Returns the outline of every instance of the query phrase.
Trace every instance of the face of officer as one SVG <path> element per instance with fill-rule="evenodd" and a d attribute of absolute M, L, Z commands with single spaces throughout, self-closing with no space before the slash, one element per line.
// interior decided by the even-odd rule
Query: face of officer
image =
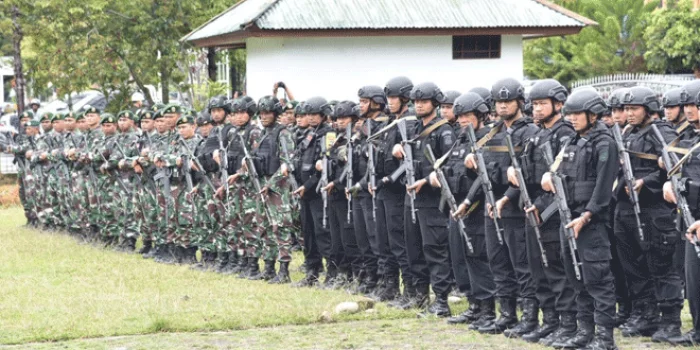
<path fill-rule="evenodd" d="M 41 121 L 41 126 L 44 132 L 48 132 L 52 130 L 52 124 L 50 120 L 45 120 Z"/>
<path fill-rule="evenodd" d="M 284 111 L 284 112 L 280 117 L 280 122 L 284 124 L 285 125 L 291 125 L 297 122 L 296 121 L 296 120 L 293 109 L 289 109 Z"/>
<path fill-rule="evenodd" d="M 531 103 L 533 110 L 533 118 L 536 123 L 539 124 L 546 119 L 551 116 L 556 112 L 556 113 L 560 112 L 563 105 L 560 101 L 555 103 L 550 99 L 539 99 L 535 100 L 532 100 Z"/>
<path fill-rule="evenodd" d="M 146 132 L 150 132 L 154 130 L 155 125 L 154 121 L 151 119 L 143 119 L 140 121 L 141 129 Z"/>
<path fill-rule="evenodd" d="M 177 126 L 177 130 L 180 136 L 181 136 L 185 139 L 189 139 L 193 137 L 195 133 L 195 128 L 194 124 L 186 123 L 185 124 L 181 124 Z"/>
<path fill-rule="evenodd" d="M 209 136 L 210 133 L 213 128 L 213 126 L 211 123 L 207 123 L 209 124 L 202 125 L 197 128 L 198 131 L 201 136 L 205 138 Z"/>
<path fill-rule="evenodd" d="M 595 122 L 596 118 L 593 114 L 590 115 L 586 112 L 576 112 L 572 113 L 568 113 L 567 118 L 571 123 L 577 133 L 581 134 L 587 132 L 589 125 L 589 119 L 590 119 L 591 124 Z"/>
<path fill-rule="evenodd" d="M 179 113 L 165 113 L 162 119 L 164 119 L 166 123 L 167 128 L 171 129 L 171 130 L 175 128 L 176 126 L 177 120 L 179 119 L 180 115 Z"/>
<path fill-rule="evenodd" d="M 455 121 L 455 116 L 453 112 L 453 105 L 451 104 L 441 104 L 440 109 L 440 113 L 443 118 L 447 119 L 449 123 L 454 123 Z"/>
<path fill-rule="evenodd" d="M 260 119 L 263 126 L 264 127 L 269 127 L 274 125 L 275 123 L 276 118 L 274 112 L 265 111 L 261 111 L 259 115 L 260 115 Z"/>
<path fill-rule="evenodd" d="M 67 118 L 65 119 L 64 120 L 64 128 L 65 130 L 70 132 L 74 131 L 76 127 L 76 123 L 74 118 Z"/>
<path fill-rule="evenodd" d="M 519 114 L 520 110 L 518 100 L 510 100 L 506 101 L 496 101 L 495 106 L 497 114 L 502 120 L 511 120 L 515 118 Z"/>
<path fill-rule="evenodd" d="M 432 100 L 415 100 L 414 103 L 415 105 L 416 115 L 418 118 L 422 118 L 427 117 L 431 115 L 435 112 L 435 107 L 432 102 Z"/>
<path fill-rule="evenodd" d="M 466 129 L 470 124 L 474 130 L 478 130 L 480 128 L 481 124 L 477 116 L 474 112 L 468 112 L 457 117 L 457 121 L 462 129 Z"/>
<path fill-rule="evenodd" d="M 57 120 L 53 122 L 52 123 L 52 127 L 54 131 L 58 133 L 62 133 L 65 129 L 64 122 L 63 120 Z"/>
<path fill-rule="evenodd" d="M 211 117 L 214 122 L 217 123 L 222 123 L 225 117 L 226 117 L 226 113 L 224 109 L 222 108 L 212 108 L 210 112 Z"/>
<path fill-rule="evenodd" d="M 25 131 L 28 136 L 34 136 L 38 134 L 39 134 L 39 128 L 37 127 L 33 127 L 33 126 L 31 127 L 26 127 L 26 131 Z"/>
<path fill-rule="evenodd" d="M 105 135 L 110 136 L 115 135 L 117 130 L 116 127 L 117 126 L 113 123 L 103 123 L 102 126 L 102 130 Z"/>
<path fill-rule="evenodd" d="M 296 123 L 297 127 L 304 129 L 309 127 L 309 121 L 307 117 L 307 115 L 299 114 L 297 114 L 296 117 Z"/>
<path fill-rule="evenodd" d="M 611 115 L 603 115 L 601 119 L 601 120 L 607 127 L 611 127 L 615 124 L 613 119 Z"/>
<path fill-rule="evenodd" d="M 679 106 L 670 106 L 664 108 L 666 118 L 669 122 L 676 123 L 679 121 L 681 113 L 681 107 Z"/>
<path fill-rule="evenodd" d="M 613 121 L 618 124 L 619 127 L 624 127 L 627 122 L 626 114 L 625 113 L 624 109 L 618 108 L 613 108 L 612 110 L 612 114 L 611 116 Z"/>
<path fill-rule="evenodd" d="M 626 105 L 624 108 L 628 123 L 634 126 L 639 126 L 643 124 L 647 115 L 646 111 L 644 107 L 639 105 Z"/>
<path fill-rule="evenodd" d="M 77 121 L 76 120 L 76 125 L 80 131 L 85 132 L 92 128 L 84 118 Z"/>
<path fill-rule="evenodd" d="M 370 111 L 371 101 L 370 99 L 366 98 L 360 98 L 359 103 L 360 111 L 361 115 L 365 116 Z"/>
<path fill-rule="evenodd" d="M 697 105 L 691 104 L 689 105 L 684 105 L 683 107 L 683 111 L 685 115 L 687 120 L 692 123 L 696 123 L 697 124 L 699 120 L 699 109 Z"/>
<path fill-rule="evenodd" d="M 345 130 L 349 124 L 350 125 L 352 122 L 352 117 L 348 116 L 344 116 L 336 119 L 335 123 L 337 131 L 338 130 Z"/>
<path fill-rule="evenodd" d="M 317 113 L 315 114 L 307 114 L 306 117 L 308 121 L 309 126 L 314 128 L 318 126 L 323 122 L 323 118 L 321 114 Z"/>
<path fill-rule="evenodd" d="M 237 126 L 238 127 L 244 126 L 249 122 L 250 118 L 250 117 L 247 112 L 243 111 L 244 112 L 235 112 L 233 115 L 233 125 Z"/>
<path fill-rule="evenodd" d="M 402 104 L 401 98 L 396 96 L 391 96 L 393 97 L 387 97 L 388 104 L 390 112 L 390 113 L 395 114 L 399 114 L 397 113 L 401 112 Z"/>
<path fill-rule="evenodd" d="M 155 129 L 156 129 L 158 133 L 162 134 L 167 132 L 169 129 L 168 122 L 162 117 L 157 119 L 156 119 L 154 123 L 155 123 Z"/>
<path fill-rule="evenodd" d="M 100 123 L 100 118 L 99 114 L 95 113 L 88 113 L 85 115 L 85 119 L 90 128 L 93 129 L 99 127 Z"/>
<path fill-rule="evenodd" d="M 133 125 L 133 120 L 127 117 L 120 117 L 118 121 L 118 127 L 121 132 L 126 132 L 132 129 Z"/>

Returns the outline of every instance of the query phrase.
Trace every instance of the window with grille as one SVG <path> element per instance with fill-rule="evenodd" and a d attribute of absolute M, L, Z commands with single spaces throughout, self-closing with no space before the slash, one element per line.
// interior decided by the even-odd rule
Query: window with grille
<path fill-rule="evenodd" d="M 453 36 L 452 43 L 453 59 L 489 59 L 500 58 L 501 54 L 501 35 L 479 35 L 477 36 Z"/>

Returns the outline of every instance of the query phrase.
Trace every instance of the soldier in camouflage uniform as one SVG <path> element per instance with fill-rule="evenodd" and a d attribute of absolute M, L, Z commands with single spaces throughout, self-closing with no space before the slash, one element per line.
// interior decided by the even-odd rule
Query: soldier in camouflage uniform
<path fill-rule="evenodd" d="M 160 112 L 149 110 L 142 110 L 139 119 L 141 131 L 138 141 L 138 149 L 139 153 L 134 157 L 127 157 L 123 169 L 131 168 L 137 176 L 137 192 L 137 206 L 136 215 L 140 224 L 139 231 L 142 237 L 143 243 L 143 247 L 139 252 L 145 258 L 153 258 L 155 255 L 154 240 L 154 233 L 159 229 L 159 211 L 157 195 L 157 186 L 153 178 L 155 172 L 155 168 L 152 163 L 148 161 L 147 156 L 149 152 L 154 146 L 154 141 L 157 137 L 154 118 L 155 114 Z"/>
<path fill-rule="evenodd" d="M 83 134 L 83 145 L 78 158 L 83 164 L 84 174 L 87 178 L 86 185 L 88 196 L 88 201 L 87 212 L 89 228 L 89 237 L 95 241 L 99 239 L 99 232 L 101 228 L 100 215 L 100 196 L 99 198 L 100 185 L 104 177 L 98 170 L 92 162 L 92 158 L 95 152 L 100 146 L 104 137 L 100 123 L 101 122 L 100 111 L 96 108 L 88 105 L 83 112 L 84 114 L 86 129 Z"/>
<path fill-rule="evenodd" d="M 85 133 L 89 131 L 89 127 L 83 112 L 75 113 L 75 123 L 76 129 L 67 135 L 70 146 L 66 152 L 66 157 L 72 164 L 72 178 L 74 182 L 73 207 L 76 220 L 71 229 L 76 232 L 84 239 L 88 239 L 92 237 L 89 216 L 89 186 L 91 186 L 89 172 L 85 162 L 81 161 L 80 158 L 86 148 L 86 137 Z"/>
<path fill-rule="evenodd" d="M 93 166 L 99 169 L 98 182 L 99 180 L 99 188 L 97 196 L 99 197 L 99 207 L 100 239 L 107 245 L 114 245 L 118 242 L 122 228 L 120 224 L 118 215 L 120 210 L 124 205 L 119 194 L 118 186 L 124 186 L 123 182 L 120 183 L 115 172 L 118 165 L 118 159 L 115 159 L 111 156 L 116 153 L 117 131 L 117 120 L 115 116 L 109 113 L 102 114 L 101 127 L 104 137 L 100 140 L 99 144 L 94 147 L 91 154 Z"/>
<path fill-rule="evenodd" d="M 80 133 L 76 121 L 77 117 L 76 113 L 68 112 L 63 117 L 63 122 L 65 129 L 63 136 L 63 145 L 64 145 L 62 157 L 67 166 L 68 176 L 63 178 L 61 187 L 65 192 L 65 200 L 67 207 L 67 229 L 71 234 L 80 236 L 82 232 L 81 223 L 85 220 L 81 213 L 84 213 L 84 207 L 81 207 L 78 198 L 84 192 L 81 192 L 84 180 L 76 169 L 76 163 L 68 156 L 71 149 L 77 148 L 80 137 L 75 135 Z"/>
<path fill-rule="evenodd" d="M 21 127 L 19 133 L 15 135 L 13 145 L 6 145 L 5 152 L 15 155 L 15 162 L 18 166 L 18 177 L 20 184 L 20 199 L 23 206 L 27 223 L 34 226 L 38 225 L 35 198 L 32 194 L 33 188 L 33 173 L 26 156 L 29 150 L 33 150 L 31 139 L 38 133 L 39 122 L 32 122 L 34 114 L 30 111 L 24 111 L 20 117 Z"/>
<path fill-rule="evenodd" d="M 119 249 L 129 252 L 134 251 L 137 238 L 139 234 L 140 224 L 138 217 L 136 201 L 138 201 L 136 187 L 139 179 L 134 176 L 133 169 L 125 164 L 131 159 L 138 156 L 139 152 L 138 147 L 138 143 L 140 131 L 135 128 L 135 123 L 138 122 L 138 117 L 132 112 L 128 110 L 124 110 L 117 114 L 117 120 L 119 132 L 114 143 L 115 148 L 112 149 L 110 161 L 112 167 L 115 161 L 119 170 L 114 169 L 114 176 L 121 178 L 122 185 L 116 187 L 116 201 L 123 204 L 117 210 L 116 214 L 121 228 L 119 240 Z"/>

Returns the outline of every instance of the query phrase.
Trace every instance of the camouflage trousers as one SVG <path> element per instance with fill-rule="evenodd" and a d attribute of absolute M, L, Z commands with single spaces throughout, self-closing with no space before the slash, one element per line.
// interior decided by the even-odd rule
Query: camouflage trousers
<path fill-rule="evenodd" d="M 140 222 L 137 214 L 136 195 L 137 195 L 135 183 L 136 180 L 122 174 L 118 174 L 115 176 L 121 176 L 125 188 L 117 184 L 115 191 L 115 201 L 121 205 L 115 206 L 115 212 L 114 210 L 115 219 L 120 228 L 119 235 L 121 239 L 134 238 L 138 237 Z"/>
<path fill-rule="evenodd" d="M 117 214 L 120 209 L 123 205 L 121 201 L 122 198 L 118 195 L 118 186 L 114 176 L 108 175 L 102 178 L 102 182 L 98 194 L 100 206 L 98 222 L 100 223 L 101 231 L 101 238 L 106 239 L 118 239 L 121 235 L 122 228 L 119 221 Z"/>
<path fill-rule="evenodd" d="M 153 241 L 156 233 L 159 229 L 160 211 L 157 195 L 156 184 L 153 182 L 143 180 L 148 175 L 142 175 L 142 186 L 137 186 L 136 192 L 136 198 L 135 215 L 138 219 L 139 227 L 139 231 L 144 241 Z"/>
<path fill-rule="evenodd" d="M 73 229 L 80 230 L 86 235 L 90 233 L 89 208 L 89 193 L 87 179 L 80 171 L 73 171 L 72 173 L 74 193 L 72 197 L 72 210 L 73 214 L 76 218 L 72 226 Z"/>
<path fill-rule="evenodd" d="M 223 224 L 216 235 L 216 246 L 217 252 L 228 252 L 233 251 L 244 252 L 245 247 L 242 238 L 242 230 L 241 225 L 242 221 L 241 210 L 244 193 L 239 185 L 228 185 L 229 192 L 220 201 L 223 208 Z"/>
<path fill-rule="evenodd" d="M 196 212 L 192 234 L 192 245 L 197 246 L 203 251 L 214 252 L 217 250 L 216 239 L 216 233 L 220 231 L 223 224 L 223 216 L 224 212 L 223 203 L 214 197 L 214 191 L 204 183 L 199 183 L 196 194 L 193 199 Z"/>
<path fill-rule="evenodd" d="M 25 204 L 25 208 L 28 212 L 27 215 L 30 221 L 38 220 L 37 216 L 36 197 L 36 190 L 35 177 L 31 171 L 28 172 L 21 175 L 25 178 L 24 182 Z"/>
<path fill-rule="evenodd" d="M 172 242 L 183 247 L 191 247 L 192 235 L 194 228 L 195 217 L 197 213 L 193 198 L 186 185 L 183 183 L 173 186 L 173 198 L 176 200 L 175 207 L 176 214 L 174 219 L 176 228 L 172 238 Z M 177 196 L 174 192 L 177 191 Z"/>

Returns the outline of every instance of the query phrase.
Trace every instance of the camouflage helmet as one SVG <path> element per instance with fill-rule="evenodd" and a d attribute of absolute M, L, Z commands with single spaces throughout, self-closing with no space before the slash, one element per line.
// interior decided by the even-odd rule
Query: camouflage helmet
<path fill-rule="evenodd" d="M 226 98 L 223 96 L 216 96 L 211 98 L 207 107 L 208 111 L 211 112 L 211 110 L 215 108 L 219 108 L 223 109 L 226 113 L 230 113 L 229 105 L 227 102 Z"/>
<path fill-rule="evenodd" d="M 455 116 L 463 115 L 471 112 L 478 113 L 486 114 L 490 111 L 489 107 L 482 97 L 478 94 L 474 92 L 468 92 L 461 95 L 455 99 L 453 106 L 453 112 Z"/>
<path fill-rule="evenodd" d="M 561 83 L 556 80 L 552 79 L 544 79 L 534 84 L 531 89 L 528 96 L 530 101 L 536 100 L 547 99 L 551 99 L 557 102 L 565 102 L 568 95 L 568 91 Z"/>
<path fill-rule="evenodd" d="M 517 80 L 513 78 L 507 78 L 498 81 L 492 86 L 491 90 L 491 94 L 494 101 L 502 101 L 521 100 L 525 100 L 524 92 L 524 88 L 522 84 Z"/>
<path fill-rule="evenodd" d="M 410 93 L 414 86 L 411 80 L 405 76 L 396 77 L 389 80 L 385 86 L 384 91 L 386 97 L 400 97 L 406 99 L 410 99 Z"/>
<path fill-rule="evenodd" d="M 358 98 L 365 98 L 370 100 L 378 104 L 386 106 L 387 102 L 387 99 L 384 91 L 381 87 L 373 85 L 364 86 L 358 90 Z"/>
<path fill-rule="evenodd" d="M 279 101 L 276 97 L 269 95 L 270 96 L 265 96 L 261 98 L 258 102 L 257 108 L 259 112 L 272 112 L 276 117 L 283 113 L 284 109 L 283 105 Z"/>
<path fill-rule="evenodd" d="M 245 96 L 235 99 L 230 102 L 230 107 L 231 113 L 246 112 L 250 117 L 254 116 L 257 112 L 257 105 L 255 101 L 249 96 Z"/>

